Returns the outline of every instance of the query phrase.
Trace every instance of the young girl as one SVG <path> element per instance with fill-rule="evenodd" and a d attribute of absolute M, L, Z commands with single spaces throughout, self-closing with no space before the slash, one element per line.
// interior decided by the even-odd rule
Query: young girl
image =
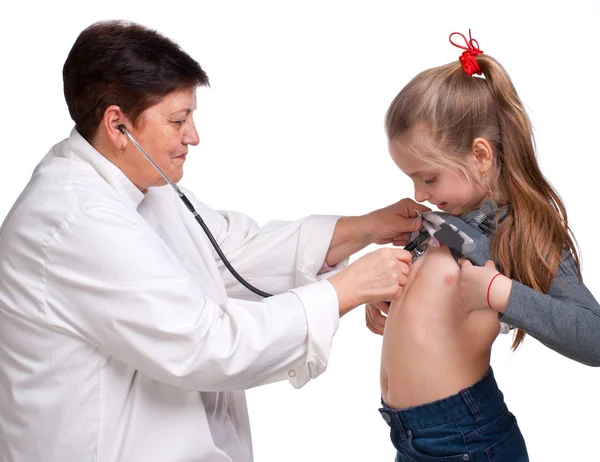
<path fill-rule="evenodd" d="M 582 283 L 578 255 L 568 226 L 564 205 L 542 174 L 536 162 L 531 124 L 507 73 L 495 59 L 481 53 L 477 42 L 461 35 L 467 44 L 459 61 L 424 71 L 412 79 L 393 100 L 385 119 L 391 157 L 399 168 L 414 181 L 416 202 L 428 202 L 489 236 L 488 261 L 481 268 L 464 259 L 456 261 L 446 246 L 431 239 L 425 252 L 412 266 L 408 284 L 399 298 L 392 302 L 385 325 L 381 364 L 382 416 L 391 428 L 391 438 L 397 450 L 397 461 L 528 461 L 526 446 L 514 416 L 507 409 L 490 367 L 491 346 L 500 331 L 500 320 L 517 328 L 513 348 L 518 346 L 527 332 L 557 352 L 588 365 L 600 365 L 600 306 Z"/>

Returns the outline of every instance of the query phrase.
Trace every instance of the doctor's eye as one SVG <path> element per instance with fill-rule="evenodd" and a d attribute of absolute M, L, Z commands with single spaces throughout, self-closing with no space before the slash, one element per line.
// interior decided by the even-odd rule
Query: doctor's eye
<path fill-rule="evenodd" d="M 187 121 L 185 120 L 178 120 L 171 122 L 174 123 L 176 126 L 180 127 Z"/>

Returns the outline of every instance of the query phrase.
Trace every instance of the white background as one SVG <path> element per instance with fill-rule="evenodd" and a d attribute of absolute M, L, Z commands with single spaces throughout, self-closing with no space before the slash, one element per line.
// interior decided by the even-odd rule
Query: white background
<path fill-rule="evenodd" d="M 212 208 L 241 210 L 262 222 L 273 219 L 294 219 L 309 214 L 362 214 L 412 195 L 412 185 L 389 160 L 383 128 L 383 114 L 396 93 L 419 71 L 457 59 L 461 51 L 448 44 L 449 33 L 471 28 L 483 51 L 499 59 L 510 74 L 535 126 L 541 168 L 565 201 L 571 225 L 582 249 L 584 278 L 590 290 L 600 298 L 600 278 L 597 218 L 600 109 L 599 77 L 600 9 L 599 1 L 539 2 L 370 2 L 159 2 L 136 1 L 98 2 L 93 7 L 81 2 L 10 2 L 11 10 L 0 11 L 0 133 L 2 137 L 0 180 L 0 217 L 4 217 L 37 163 L 53 144 L 68 136 L 72 126 L 62 94 L 62 65 L 79 31 L 99 19 L 129 19 L 156 29 L 176 41 L 206 69 L 212 88 L 200 91 L 196 117 L 202 144 L 191 150 L 183 183 Z M 378 413 L 380 339 L 365 328 L 362 306 L 342 319 L 327 372 L 298 391 L 282 382 L 248 392 L 256 461 L 393 461 L 394 454 L 387 427 Z M 501 336 L 494 345 L 492 363 L 508 404 L 517 417 L 533 461 L 600 461 L 597 441 L 600 428 L 600 371 L 563 358 L 530 338 L 515 353 L 509 352 L 510 336 Z"/>

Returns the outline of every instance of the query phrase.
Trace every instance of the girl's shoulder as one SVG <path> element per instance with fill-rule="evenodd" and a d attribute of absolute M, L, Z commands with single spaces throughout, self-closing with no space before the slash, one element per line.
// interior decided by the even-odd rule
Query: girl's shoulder
<path fill-rule="evenodd" d="M 557 272 L 556 277 L 561 277 L 567 276 L 571 277 L 574 276 L 578 277 L 579 275 L 578 267 L 577 262 L 573 254 L 570 249 L 566 248 L 563 251 L 561 258 L 561 262 L 559 265 Z"/>

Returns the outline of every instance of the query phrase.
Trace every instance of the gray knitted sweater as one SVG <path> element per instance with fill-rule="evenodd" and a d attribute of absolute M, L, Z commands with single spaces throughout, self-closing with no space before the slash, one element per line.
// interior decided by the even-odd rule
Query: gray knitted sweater
<path fill-rule="evenodd" d="M 552 282 L 547 294 L 540 293 L 525 285 L 513 280 L 508 305 L 504 314 L 498 316 L 502 322 L 521 329 L 548 347 L 569 358 L 590 366 L 600 366 L 600 305 L 584 284 L 579 282 L 574 259 L 571 254 L 560 265 L 556 276 Z M 493 201 L 485 201 L 479 209 L 463 215 L 461 219 L 490 237 L 495 230 L 497 206 Z M 500 210 L 500 221 L 504 216 L 507 210 Z M 485 259 L 491 260 L 488 247 Z"/>

